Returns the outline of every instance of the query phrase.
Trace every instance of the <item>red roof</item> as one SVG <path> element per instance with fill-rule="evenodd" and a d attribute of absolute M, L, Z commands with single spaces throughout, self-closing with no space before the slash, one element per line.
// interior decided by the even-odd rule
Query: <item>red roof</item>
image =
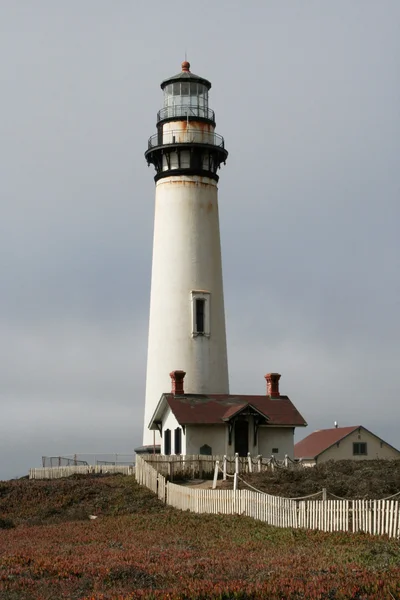
<path fill-rule="evenodd" d="M 228 420 L 237 413 L 248 407 L 252 408 L 264 416 L 270 425 L 294 426 L 305 426 L 306 422 L 287 396 L 282 396 L 272 399 L 268 396 L 230 395 L 204 395 L 190 394 L 182 396 L 176 396 L 172 394 L 165 394 L 164 397 L 180 425 L 199 424 L 222 424 Z"/>
<path fill-rule="evenodd" d="M 319 430 L 314 432 L 294 445 L 294 458 L 315 458 L 324 451 L 357 429 L 362 426 L 357 426 L 353 426 Z"/>

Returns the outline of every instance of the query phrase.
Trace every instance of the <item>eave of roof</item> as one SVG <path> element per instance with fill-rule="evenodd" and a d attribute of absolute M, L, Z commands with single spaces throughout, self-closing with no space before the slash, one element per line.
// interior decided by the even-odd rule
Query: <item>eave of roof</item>
<path fill-rule="evenodd" d="M 168 405 L 165 394 L 163 394 L 160 399 L 152 416 L 149 423 L 148 428 L 151 429 L 158 429 L 158 427 L 154 424 L 161 422 L 165 412 L 168 407 Z"/>

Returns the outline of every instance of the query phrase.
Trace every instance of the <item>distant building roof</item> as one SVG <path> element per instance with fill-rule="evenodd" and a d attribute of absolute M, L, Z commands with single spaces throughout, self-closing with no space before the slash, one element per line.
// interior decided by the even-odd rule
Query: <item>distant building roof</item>
<path fill-rule="evenodd" d="M 274 426 L 306 426 L 307 424 L 302 416 L 287 396 L 282 396 L 272 399 L 268 396 L 232 395 L 204 395 L 194 394 L 176 395 L 169 393 L 163 395 L 149 425 L 150 428 L 155 428 L 155 423 L 160 421 L 167 405 L 181 425 L 222 424 L 228 421 L 238 413 L 249 409 L 259 413 L 266 420 L 267 424 Z"/>
<path fill-rule="evenodd" d="M 358 426 L 354 426 L 317 430 L 302 440 L 295 444 L 294 449 L 294 454 L 295 458 L 315 459 L 320 454 L 327 449 L 338 442 L 351 433 L 361 427 L 359 424 Z"/>

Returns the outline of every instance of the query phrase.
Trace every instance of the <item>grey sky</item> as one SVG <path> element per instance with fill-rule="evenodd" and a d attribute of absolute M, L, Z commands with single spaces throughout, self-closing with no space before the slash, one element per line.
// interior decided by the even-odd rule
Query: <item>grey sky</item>
<path fill-rule="evenodd" d="M 264 393 L 264 374 L 274 369 L 282 373 L 281 390 L 289 395 L 310 425 L 298 438 L 317 428 L 361 423 L 398 448 L 400 328 L 399 236 L 400 146 L 400 5 L 398 0 L 272 1 L 205 0 L 201 2 L 104 0 L 60 1 L 3 0 L 0 5 L 0 203 L 0 266 L 2 289 L 0 300 L 0 479 L 25 474 L 30 466 L 39 466 L 41 455 L 78 452 L 130 452 L 141 440 L 144 393 L 154 200 L 153 174 L 142 157 L 162 101 L 159 81 L 179 71 L 186 50 L 194 72 L 212 80 L 210 104 L 217 114 L 217 131 L 224 136 L 230 155 L 220 177 L 220 210 L 231 392 Z"/>

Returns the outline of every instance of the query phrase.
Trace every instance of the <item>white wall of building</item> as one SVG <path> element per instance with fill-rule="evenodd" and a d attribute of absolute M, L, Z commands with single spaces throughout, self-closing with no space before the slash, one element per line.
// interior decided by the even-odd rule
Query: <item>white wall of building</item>
<path fill-rule="evenodd" d="M 175 444 L 175 440 L 174 433 L 176 428 L 181 427 L 182 430 L 181 435 L 181 454 L 186 454 L 186 437 L 181 426 L 178 422 L 174 415 L 169 407 L 168 407 L 163 419 L 162 429 L 163 435 L 161 441 L 161 454 L 164 454 L 164 446 L 165 438 L 164 434 L 165 430 L 170 429 L 171 433 L 171 454 L 176 454 Z"/>
<path fill-rule="evenodd" d="M 189 425 L 185 427 L 185 434 L 182 427 L 182 454 L 199 454 L 202 446 L 206 445 L 210 446 L 213 455 L 234 455 L 235 449 L 234 430 L 232 437 L 232 444 L 229 445 L 228 425 Z M 286 454 L 293 459 L 294 451 L 294 433 L 293 428 L 262 426 L 258 429 L 257 444 L 253 445 L 253 422 L 249 421 L 249 445 L 248 450 L 253 457 L 259 454 L 265 457 L 269 457 L 273 454 L 278 460 L 283 460 Z M 164 454 L 165 429 L 171 429 L 171 454 L 175 454 L 176 450 L 174 446 L 174 432 L 177 427 L 181 427 L 169 407 L 163 419 L 163 436 L 161 444 L 161 453 Z"/>
<path fill-rule="evenodd" d="M 227 430 L 227 425 L 195 425 L 186 427 L 186 448 L 187 454 L 199 454 L 202 446 L 206 444 L 211 447 L 213 455 L 222 455 L 227 454 L 227 438 L 226 434 Z"/>
<path fill-rule="evenodd" d="M 171 390 L 170 372 L 177 369 L 186 371 L 184 386 L 187 393 L 229 393 L 224 304 L 218 208 L 217 183 L 210 178 L 195 176 L 179 176 L 160 179 L 156 185 L 156 197 L 148 349 L 144 430 L 143 444 L 151 444 L 154 436 L 147 426 L 162 394 Z M 193 336 L 192 291 L 204 291 L 209 293 L 209 335 Z"/>
<path fill-rule="evenodd" d="M 284 459 L 286 453 L 292 460 L 294 456 L 294 429 L 290 427 L 281 427 L 261 426 L 258 430 L 258 453 L 265 457 L 268 457 L 274 454 L 275 458 L 280 460 Z M 279 452 L 272 452 L 276 447 Z"/>

